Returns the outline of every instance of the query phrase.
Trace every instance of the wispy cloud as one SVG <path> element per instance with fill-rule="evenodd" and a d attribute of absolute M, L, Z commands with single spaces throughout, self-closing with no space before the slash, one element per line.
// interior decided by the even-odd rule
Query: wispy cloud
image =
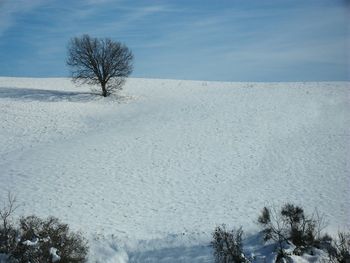
<path fill-rule="evenodd" d="M 135 38 L 140 34 L 135 32 L 135 28 L 141 28 L 141 25 L 151 17 L 159 14 L 180 11 L 173 9 L 167 5 L 162 4 L 140 5 L 131 5 L 121 0 L 104 0 L 78 1 L 68 5 L 61 5 L 56 1 L 51 1 L 45 2 L 36 0 L 36 3 L 27 7 L 23 10 L 7 2 L 7 9 L 10 14 L 7 20 L 13 22 L 6 27 L 4 31 L 15 25 L 15 16 L 24 14 L 25 10 L 27 12 L 31 11 L 31 15 L 40 20 L 40 23 L 29 25 L 23 25 L 29 29 L 24 30 L 22 37 L 29 47 L 33 47 L 36 59 L 45 60 L 53 60 L 60 56 L 61 63 L 64 62 L 65 51 L 68 40 L 72 37 L 87 33 L 97 37 L 110 37 L 125 42 L 132 34 Z"/>
<path fill-rule="evenodd" d="M 0 3 L 0 36 L 16 22 L 16 17 L 24 13 L 32 10 L 40 6 L 45 3 L 45 0 L 30 0 L 32 1 L 20 0 L 15 1 L 9 0 L 1 0 Z"/>
<path fill-rule="evenodd" d="M 110 3 L 114 1 L 115 0 L 86 0 L 86 1 L 88 4 L 97 5 L 101 4 Z"/>
<path fill-rule="evenodd" d="M 308 68 L 315 67 L 307 78 L 316 79 L 328 72 L 334 79 L 344 76 L 344 72 L 348 65 L 349 32 L 345 25 L 349 9 L 339 4 L 331 4 L 325 0 L 312 0 L 305 2 L 301 0 L 289 0 L 281 2 L 277 0 L 257 1 L 236 0 L 227 2 L 168 0 L 151 2 L 144 0 L 132 2 L 125 0 L 79 0 L 75 1 L 33 0 L 4 1 L 0 0 L 0 36 L 7 32 L 7 36 L 19 43 L 17 49 L 21 50 L 24 68 L 26 60 L 32 64 L 34 60 L 47 61 L 63 69 L 67 42 L 71 37 L 87 33 L 97 37 L 109 37 L 124 42 L 133 49 L 137 62 L 135 66 L 135 76 L 156 77 L 237 80 L 270 80 L 275 78 L 292 79 L 305 78 Z M 8 45 L 9 49 L 16 48 Z"/>
<path fill-rule="evenodd" d="M 225 75 L 227 79 L 247 80 L 252 79 L 259 80 L 271 80 L 280 76 L 282 71 L 285 79 L 289 75 L 289 80 L 298 79 L 298 75 L 305 79 L 309 71 L 308 79 L 325 78 L 333 74 L 340 77 L 349 66 L 348 48 L 349 34 L 346 30 L 346 10 L 341 6 L 326 7 L 317 6 L 297 6 L 293 8 L 258 9 L 232 9 L 222 10 L 218 13 L 213 12 L 204 15 L 191 18 L 173 31 L 168 32 L 160 38 L 154 40 L 155 45 L 145 45 L 146 49 L 154 46 L 154 48 L 164 47 L 164 52 L 160 51 L 155 59 L 159 61 L 176 61 L 179 65 L 183 59 L 182 68 L 184 78 L 189 78 L 189 74 L 204 78 L 213 79 L 217 76 Z M 221 64 L 217 69 L 210 66 L 211 62 L 216 65 Z M 327 75 L 323 74 L 326 68 L 330 69 Z M 172 50 L 177 53 L 174 57 Z M 168 74 L 172 74 L 169 69 Z"/>

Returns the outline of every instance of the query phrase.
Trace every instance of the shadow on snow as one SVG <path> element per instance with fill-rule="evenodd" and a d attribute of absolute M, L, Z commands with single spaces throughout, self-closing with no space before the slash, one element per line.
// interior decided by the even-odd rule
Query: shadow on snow
<path fill-rule="evenodd" d="M 6 98 L 20 100 L 51 102 L 67 101 L 76 102 L 81 102 L 93 100 L 100 98 L 99 94 L 91 92 L 71 92 L 67 91 L 47 90 L 40 89 L 18 88 L 4 87 L 0 87 L 0 98 Z"/>

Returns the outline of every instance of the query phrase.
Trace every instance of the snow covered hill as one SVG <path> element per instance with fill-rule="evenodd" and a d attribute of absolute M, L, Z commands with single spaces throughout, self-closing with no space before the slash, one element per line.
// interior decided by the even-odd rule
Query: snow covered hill
<path fill-rule="evenodd" d="M 215 226 L 222 223 L 232 226 L 243 226 L 248 233 L 257 230 L 256 221 L 259 212 L 264 205 L 279 205 L 289 201 L 300 205 L 311 213 L 315 207 L 326 214 L 329 225 L 327 229 L 330 233 L 350 228 L 350 88 L 348 82 L 300 83 L 236 83 L 143 79 L 129 79 L 120 94 L 106 98 L 92 94 L 87 86 L 76 87 L 67 79 L 6 78 L 0 77 L 0 168 L 1 180 L 0 195 L 3 199 L 9 190 L 16 194 L 21 206 L 17 211 L 18 215 L 34 214 L 44 217 L 54 215 L 90 236 L 92 241 L 92 258 L 104 262 L 197 262 L 212 262 L 208 241 Z"/>

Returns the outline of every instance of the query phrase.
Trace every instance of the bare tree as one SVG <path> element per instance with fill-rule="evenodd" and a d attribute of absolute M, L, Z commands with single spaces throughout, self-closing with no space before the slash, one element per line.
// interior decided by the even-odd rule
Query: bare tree
<path fill-rule="evenodd" d="M 114 91 L 120 89 L 124 83 L 126 78 L 132 73 L 133 67 L 133 55 L 129 48 L 125 45 L 107 38 L 103 39 L 93 38 L 88 35 L 82 35 L 84 36 L 72 38 L 68 46 L 68 53 L 67 64 L 71 69 L 71 74 L 74 81 L 94 85 L 100 85 L 102 90 L 102 95 L 105 97 L 109 95 Z"/>
<path fill-rule="evenodd" d="M 12 218 L 13 214 L 18 207 L 18 205 L 16 205 L 16 197 L 10 192 L 8 192 L 7 200 L 4 204 L 2 208 L 0 208 L 0 254 L 3 253 L 7 254 L 12 252 L 12 251 L 15 247 L 17 242 L 16 240 L 17 232 L 16 228 L 13 226 L 12 222 Z"/>
<path fill-rule="evenodd" d="M 17 199 L 16 201 L 16 196 L 10 192 L 8 192 L 7 199 L 7 203 L 4 204 L 2 209 L 0 209 L 0 217 L 1 223 L 0 228 L 4 231 L 6 235 L 9 230 L 10 224 L 10 218 L 18 207 L 18 205 L 16 205 Z"/>

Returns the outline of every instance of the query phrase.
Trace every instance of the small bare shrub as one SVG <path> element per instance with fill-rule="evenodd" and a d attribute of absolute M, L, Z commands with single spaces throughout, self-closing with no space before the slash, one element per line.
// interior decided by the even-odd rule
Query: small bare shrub
<path fill-rule="evenodd" d="M 282 218 L 280 214 L 276 210 L 275 208 L 270 208 L 264 207 L 261 212 L 260 216 L 258 218 L 258 224 L 263 228 L 262 232 L 264 241 L 273 240 L 278 244 L 278 259 L 285 258 L 288 256 L 284 251 L 284 243 L 288 241 L 288 229 L 286 223 Z"/>
<path fill-rule="evenodd" d="M 243 252 L 243 248 L 242 239 L 243 232 L 242 227 L 236 230 L 227 230 L 225 225 L 217 226 L 213 234 L 213 240 L 211 244 L 214 250 L 215 263 L 237 263 L 250 262 L 245 256 Z"/>

